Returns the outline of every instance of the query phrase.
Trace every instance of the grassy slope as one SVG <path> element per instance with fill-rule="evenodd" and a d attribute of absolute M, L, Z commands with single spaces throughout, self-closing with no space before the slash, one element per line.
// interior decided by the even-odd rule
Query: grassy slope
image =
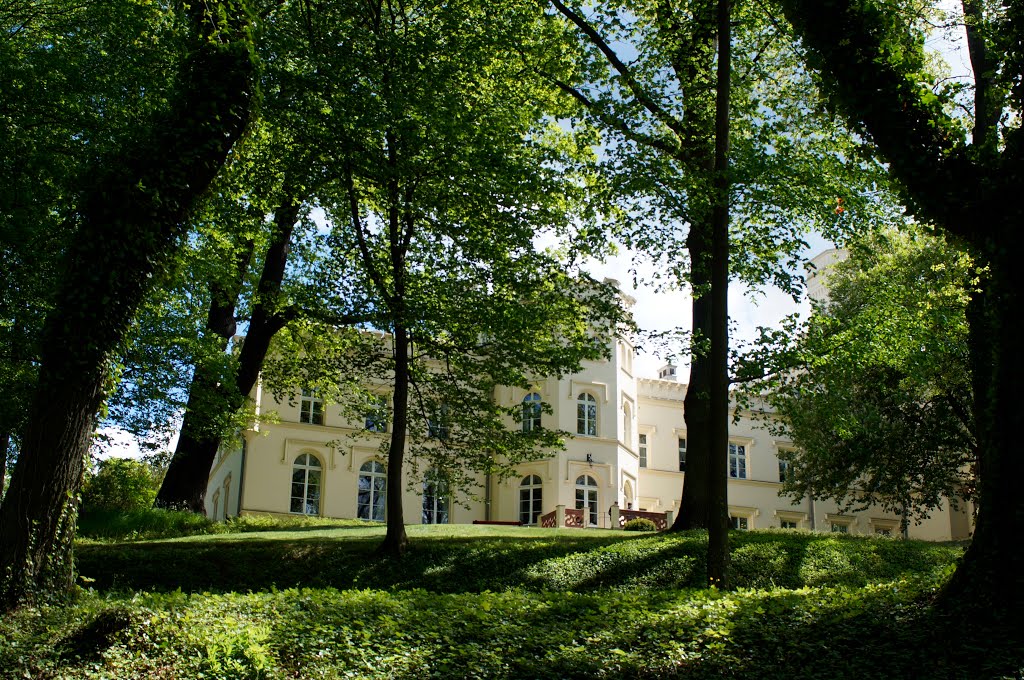
<path fill-rule="evenodd" d="M 957 621 L 952 627 L 933 618 L 925 603 L 962 553 L 959 546 L 788 532 L 733 533 L 735 592 L 696 589 L 702 582 L 703 535 L 663 536 L 596 531 L 559 531 L 496 527 L 409 527 L 413 545 L 409 558 L 396 565 L 371 555 L 384 529 L 374 525 L 295 526 L 298 530 L 214 535 L 162 541 L 79 545 L 80 573 L 96 581 L 72 606 L 26 610 L 0 621 L 0 677 L 170 677 L 571 677 L 985 677 L 1020 669 L 1020 650 L 978 649 L 962 645 Z"/>

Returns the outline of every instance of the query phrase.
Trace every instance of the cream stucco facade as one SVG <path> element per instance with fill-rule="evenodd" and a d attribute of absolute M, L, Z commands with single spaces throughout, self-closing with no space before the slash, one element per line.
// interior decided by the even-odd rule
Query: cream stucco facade
<path fill-rule="evenodd" d="M 563 450 L 554 452 L 545 460 L 520 465 L 506 480 L 478 478 L 477 488 L 454 490 L 461 502 L 444 505 L 420 480 L 408 477 L 403 489 L 406 521 L 468 523 L 477 520 L 537 523 L 538 514 L 552 513 L 559 505 L 572 509 L 583 506 L 587 525 L 611 528 L 611 506 L 661 513 L 678 509 L 684 477 L 680 459 L 687 439 L 682 407 L 686 386 L 676 380 L 673 366 L 662 369 L 662 378 L 638 378 L 632 373 L 636 350 L 627 340 L 611 340 L 610 359 L 586 363 L 578 375 L 542 380 L 528 390 L 500 387 L 494 398 L 507 405 L 519 404 L 535 393 L 553 410 L 540 416 L 540 426 L 570 433 Z M 328 517 L 382 519 L 382 465 L 377 450 L 384 433 L 366 432 L 363 424 L 347 421 L 336 406 L 281 402 L 258 387 L 253 395 L 260 413 L 276 412 L 276 422 L 262 422 L 243 433 L 244 445 L 220 454 L 211 471 L 207 497 L 207 513 L 218 519 L 243 513 L 314 514 Z M 900 517 L 875 510 L 843 515 L 833 503 L 780 497 L 779 451 L 793 445 L 773 438 L 756 419 L 743 414 L 730 427 L 730 477 L 728 486 L 730 513 L 736 528 L 797 528 L 865 534 L 899 534 Z M 972 528 L 968 510 L 944 508 L 922 524 L 909 526 L 909 537 L 936 540 L 967 538 Z M 523 427 L 509 418 L 508 427 Z"/>

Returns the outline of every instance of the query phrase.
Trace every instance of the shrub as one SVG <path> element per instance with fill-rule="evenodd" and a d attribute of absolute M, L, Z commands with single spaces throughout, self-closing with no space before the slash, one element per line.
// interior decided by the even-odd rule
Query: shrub
<path fill-rule="evenodd" d="M 146 508 L 127 511 L 105 509 L 93 510 L 85 509 L 79 518 L 78 535 L 84 538 L 107 540 L 138 540 L 163 539 L 223 532 L 225 527 L 201 515 L 191 512 Z"/>
<path fill-rule="evenodd" d="M 97 472 L 86 479 L 83 489 L 82 500 L 83 511 L 119 511 L 126 512 L 145 509 L 151 507 L 157 492 L 157 482 L 150 467 L 144 463 L 134 459 L 118 458 L 109 458 L 99 462 Z"/>
<path fill-rule="evenodd" d="M 635 518 L 626 522 L 623 528 L 626 531 L 635 531 L 652 532 L 658 530 L 655 524 L 652 520 L 645 518 Z"/>

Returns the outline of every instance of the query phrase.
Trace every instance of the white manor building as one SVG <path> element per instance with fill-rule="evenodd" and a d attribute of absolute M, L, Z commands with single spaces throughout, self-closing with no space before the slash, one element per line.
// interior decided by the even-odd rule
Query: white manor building
<path fill-rule="evenodd" d="M 402 492 L 407 520 L 428 523 L 520 522 L 526 525 L 580 524 L 610 529 L 632 511 L 666 514 L 669 522 L 679 506 L 685 473 L 687 435 L 682 411 L 686 385 L 677 381 L 675 366 L 665 366 L 657 379 L 634 375 L 635 348 L 628 340 L 614 339 L 608 360 L 587 362 L 580 373 L 560 379 L 548 378 L 528 389 L 500 388 L 493 397 L 508 405 L 522 404 L 527 416 L 521 424 L 509 419 L 509 428 L 541 426 L 573 433 L 562 451 L 553 452 L 549 459 L 520 465 L 513 477 L 502 481 L 482 479 L 465 506 L 441 496 L 432 482 L 408 477 L 401 490 L 386 489 L 385 461 L 379 457 L 380 438 L 388 436 L 384 422 L 350 422 L 334 404 L 325 404 L 308 392 L 293 406 L 256 386 L 253 396 L 259 413 L 277 412 L 277 423 L 260 422 L 244 432 L 242 447 L 220 453 L 212 468 L 206 500 L 208 516 L 217 519 L 244 514 L 308 515 L 383 521 L 385 493 Z M 834 503 L 779 497 L 784 469 L 777 455 L 793 443 L 774 438 L 749 414 L 741 413 L 738 423 L 730 423 L 728 506 L 735 529 L 786 528 L 866 534 L 899 534 L 900 517 L 877 509 L 843 515 Z M 969 508 L 951 509 L 947 504 L 923 523 L 909 526 L 909 537 L 933 540 L 966 539 L 973 528 Z M 541 399 L 551 405 L 552 413 L 540 414 L 530 406 Z"/>

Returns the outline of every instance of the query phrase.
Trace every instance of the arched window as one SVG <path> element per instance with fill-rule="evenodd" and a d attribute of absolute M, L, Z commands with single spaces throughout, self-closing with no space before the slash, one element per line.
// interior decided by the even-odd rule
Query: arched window
<path fill-rule="evenodd" d="M 385 515 L 387 483 L 385 468 L 379 461 L 371 460 L 361 465 L 358 483 L 357 517 L 365 520 L 384 521 Z"/>
<path fill-rule="evenodd" d="M 212 512 L 211 519 L 215 520 L 218 519 L 220 491 L 215 491 L 212 497 Z"/>
<path fill-rule="evenodd" d="M 305 453 L 299 455 L 294 461 L 291 488 L 290 512 L 299 514 L 312 515 L 318 515 L 320 510 L 321 465 L 318 459 L 312 454 Z"/>
<path fill-rule="evenodd" d="M 630 481 L 626 480 L 623 485 L 623 494 L 626 505 L 626 509 L 633 509 L 634 501 L 634 496 L 633 487 Z"/>
<path fill-rule="evenodd" d="M 594 396 L 586 392 L 581 392 L 577 399 L 577 430 L 578 434 L 590 436 L 597 436 L 598 432 L 597 425 L 597 402 Z"/>
<path fill-rule="evenodd" d="M 438 477 L 436 473 L 429 473 L 423 484 L 422 524 L 449 524 L 449 514 L 450 502 L 447 482 Z"/>
<path fill-rule="evenodd" d="M 531 475 L 524 478 L 521 482 L 519 492 L 519 521 L 525 524 L 536 524 L 542 512 L 542 482 L 540 477 L 536 475 Z"/>
<path fill-rule="evenodd" d="M 581 509 L 585 511 L 585 515 L 584 519 L 587 526 L 597 526 L 598 522 L 598 486 L 596 480 L 592 477 L 588 475 L 581 475 L 576 480 L 576 509 Z"/>
<path fill-rule="evenodd" d="M 531 392 L 522 400 L 522 432 L 529 432 L 541 429 L 541 396 L 535 392 Z"/>

